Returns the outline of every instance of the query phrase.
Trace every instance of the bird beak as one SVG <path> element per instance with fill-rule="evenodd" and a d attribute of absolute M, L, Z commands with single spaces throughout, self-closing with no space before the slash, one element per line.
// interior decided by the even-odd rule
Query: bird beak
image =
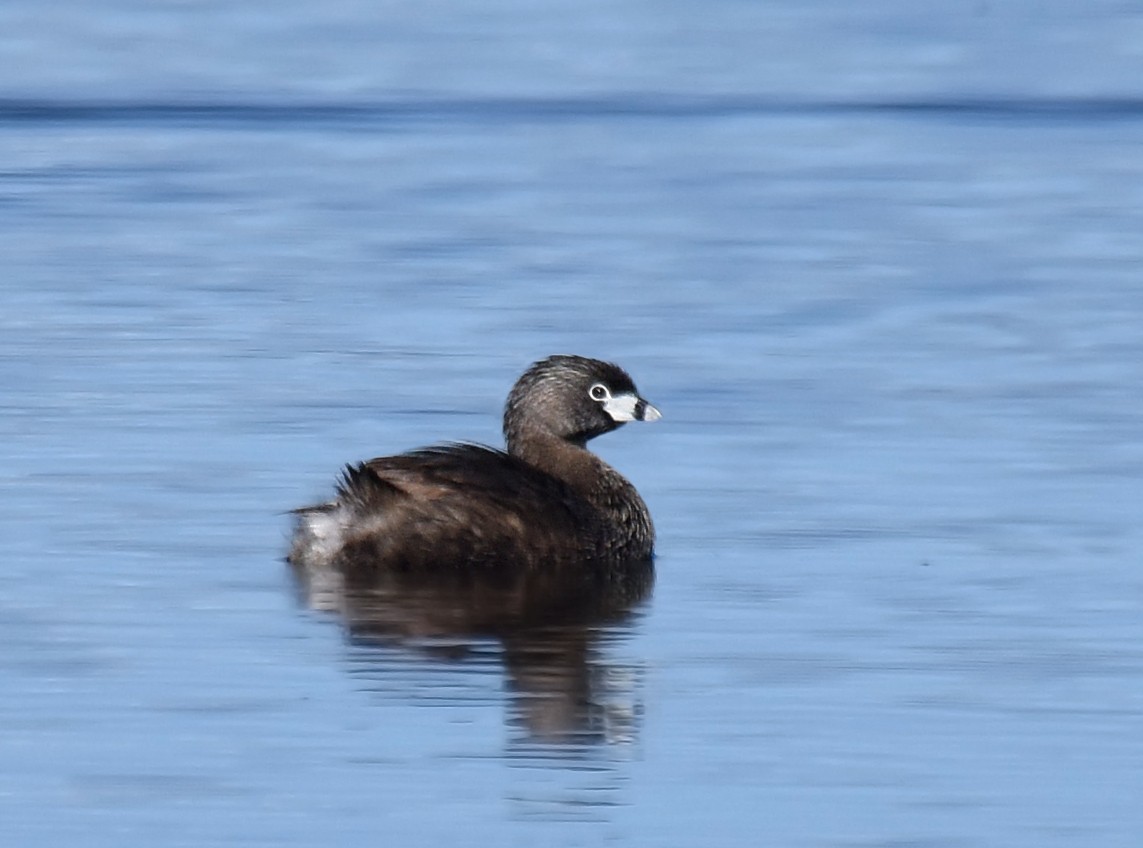
<path fill-rule="evenodd" d="M 649 422 L 658 420 L 662 417 L 660 412 L 653 406 L 633 393 L 622 393 L 610 397 L 603 405 L 604 410 L 616 423 L 623 423 L 636 420 Z"/>
<path fill-rule="evenodd" d="M 661 412 L 655 407 L 641 398 L 639 402 L 636 406 L 636 418 L 646 422 L 651 422 L 659 420 L 662 416 Z"/>

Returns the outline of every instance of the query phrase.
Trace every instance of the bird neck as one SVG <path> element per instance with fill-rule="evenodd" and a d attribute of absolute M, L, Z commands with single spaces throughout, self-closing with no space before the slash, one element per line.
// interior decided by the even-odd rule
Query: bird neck
<path fill-rule="evenodd" d="M 508 438 L 508 452 L 532 466 L 569 484 L 584 496 L 592 499 L 592 491 L 596 486 L 602 471 L 611 469 L 583 445 L 546 433 L 532 433 L 525 439 Z"/>

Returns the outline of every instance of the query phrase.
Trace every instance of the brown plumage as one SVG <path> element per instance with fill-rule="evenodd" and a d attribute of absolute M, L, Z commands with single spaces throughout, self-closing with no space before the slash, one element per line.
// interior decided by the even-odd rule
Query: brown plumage
<path fill-rule="evenodd" d="M 503 414 L 507 452 L 470 444 L 443 445 L 372 460 L 346 468 L 333 501 L 297 510 L 297 525 L 290 554 L 293 564 L 308 568 L 332 568 L 358 576 L 381 572 L 484 579 L 510 585 L 522 574 L 566 572 L 586 578 L 605 578 L 627 563 L 648 563 L 653 555 L 654 529 L 647 508 L 632 484 L 586 448 L 587 441 L 632 420 L 656 420 L 660 413 L 639 396 L 630 377 L 616 365 L 575 356 L 553 356 L 532 365 L 512 388 Z"/>

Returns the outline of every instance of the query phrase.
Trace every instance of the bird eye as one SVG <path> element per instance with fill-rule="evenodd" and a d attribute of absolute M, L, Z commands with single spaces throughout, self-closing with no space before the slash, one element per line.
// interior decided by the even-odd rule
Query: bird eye
<path fill-rule="evenodd" d="M 589 396 L 596 401 L 604 401 L 610 397 L 610 392 L 604 384 L 600 383 L 594 383 L 589 390 Z"/>

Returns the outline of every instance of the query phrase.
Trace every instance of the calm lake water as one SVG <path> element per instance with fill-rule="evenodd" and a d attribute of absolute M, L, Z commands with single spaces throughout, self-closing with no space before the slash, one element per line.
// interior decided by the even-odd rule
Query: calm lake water
<path fill-rule="evenodd" d="M 0 6 L 0 509 L 5 555 L 0 590 L 0 841 L 7 846 L 397 845 L 906 846 L 1138 846 L 1143 838 L 1143 96 L 1143 8 L 1117 2 L 963 3 L 939 9 L 900 2 L 477 4 L 39 2 Z M 639 486 L 660 529 L 656 589 L 631 615 L 521 639 L 472 636 L 428 644 L 360 636 L 351 615 L 309 608 L 283 565 L 291 508 L 326 496 L 342 463 L 449 438 L 499 443 L 499 410 L 512 381 L 530 361 L 559 351 L 620 361 L 665 418 L 602 438 L 594 446 Z"/>

